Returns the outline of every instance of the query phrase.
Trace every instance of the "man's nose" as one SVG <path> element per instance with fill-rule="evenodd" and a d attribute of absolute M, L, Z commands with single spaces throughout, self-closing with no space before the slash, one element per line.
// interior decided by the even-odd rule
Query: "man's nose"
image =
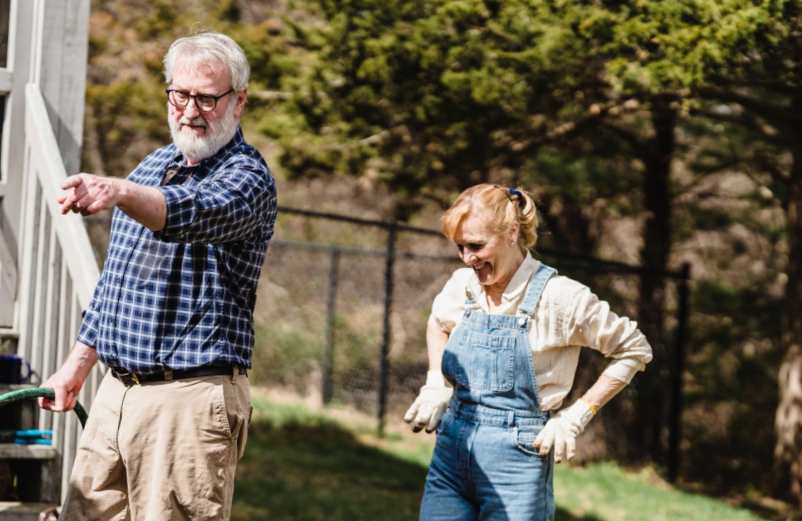
<path fill-rule="evenodd" d="M 200 115 L 200 111 L 197 105 L 196 99 L 194 97 L 190 97 L 190 98 L 183 110 L 184 114 L 187 118 L 192 119 Z"/>

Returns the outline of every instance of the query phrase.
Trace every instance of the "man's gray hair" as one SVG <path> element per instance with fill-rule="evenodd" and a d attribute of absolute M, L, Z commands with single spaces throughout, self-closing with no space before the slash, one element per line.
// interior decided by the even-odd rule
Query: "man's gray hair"
<path fill-rule="evenodd" d="M 183 59 L 188 58 L 193 65 L 218 61 L 229 69 L 232 89 L 237 92 L 244 90 L 247 86 L 250 74 L 250 67 L 243 50 L 233 39 L 221 33 L 211 32 L 205 32 L 194 35 L 177 39 L 172 43 L 163 60 L 165 78 L 168 85 L 172 82 L 174 66 L 179 58 Z"/>

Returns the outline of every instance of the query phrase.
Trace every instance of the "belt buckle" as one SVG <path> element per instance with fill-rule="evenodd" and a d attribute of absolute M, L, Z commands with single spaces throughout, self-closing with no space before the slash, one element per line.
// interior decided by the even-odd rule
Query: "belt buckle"
<path fill-rule="evenodd" d="M 114 376 L 118 378 L 127 388 L 133 385 L 139 385 L 140 383 L 137 373 L 133 373 L 126 370 L 124 371 L 113 369 L 112 371 Z"/>

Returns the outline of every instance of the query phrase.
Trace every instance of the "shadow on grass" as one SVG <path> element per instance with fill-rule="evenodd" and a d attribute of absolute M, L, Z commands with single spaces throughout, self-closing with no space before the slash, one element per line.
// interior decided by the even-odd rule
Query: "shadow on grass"
<path fill-rule="evenodd" d="M 255 421 L 251 426 L 247 452 L 239 466 L 232 521 L 357 521 L 361 520 L 412 521 L 417 519 L 420 499 L 427 468 L 361 443 L 353 434 L 330 422 L 319 420 L 287 423 L 277 426 L 268 421 Z M 577 517 L 558 508 L 556 521 L 603 521 L 594 516 Z"/>

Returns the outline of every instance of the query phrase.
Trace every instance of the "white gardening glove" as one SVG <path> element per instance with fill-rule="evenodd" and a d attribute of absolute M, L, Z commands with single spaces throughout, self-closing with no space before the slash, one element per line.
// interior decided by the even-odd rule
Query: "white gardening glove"
<path fill-rule="evenodd" d="M 591 406 L 580 398 L 572 405 L 560 411 L 549 420 L 533 442 L 533 447 L 538 450 L 541 456 L 546 456 L 554 447 L 554 461 L 559 464 L 563 459 L 571 460 L 574 456 L 576 448 L 576 439 L 596 413 Z"/>
<path fill-rule="evenodd" d="M 441 371 L 428 371 L 425 384 L 421 388 L 418 396 L 404 416 L 404 421 L 411 424 L 414 432 L 418 432 L 425 427 L 426 432 L 431 432 L 435 430 L 447 408 L 452 395 L 452 388 L 447 386 Z"/>

